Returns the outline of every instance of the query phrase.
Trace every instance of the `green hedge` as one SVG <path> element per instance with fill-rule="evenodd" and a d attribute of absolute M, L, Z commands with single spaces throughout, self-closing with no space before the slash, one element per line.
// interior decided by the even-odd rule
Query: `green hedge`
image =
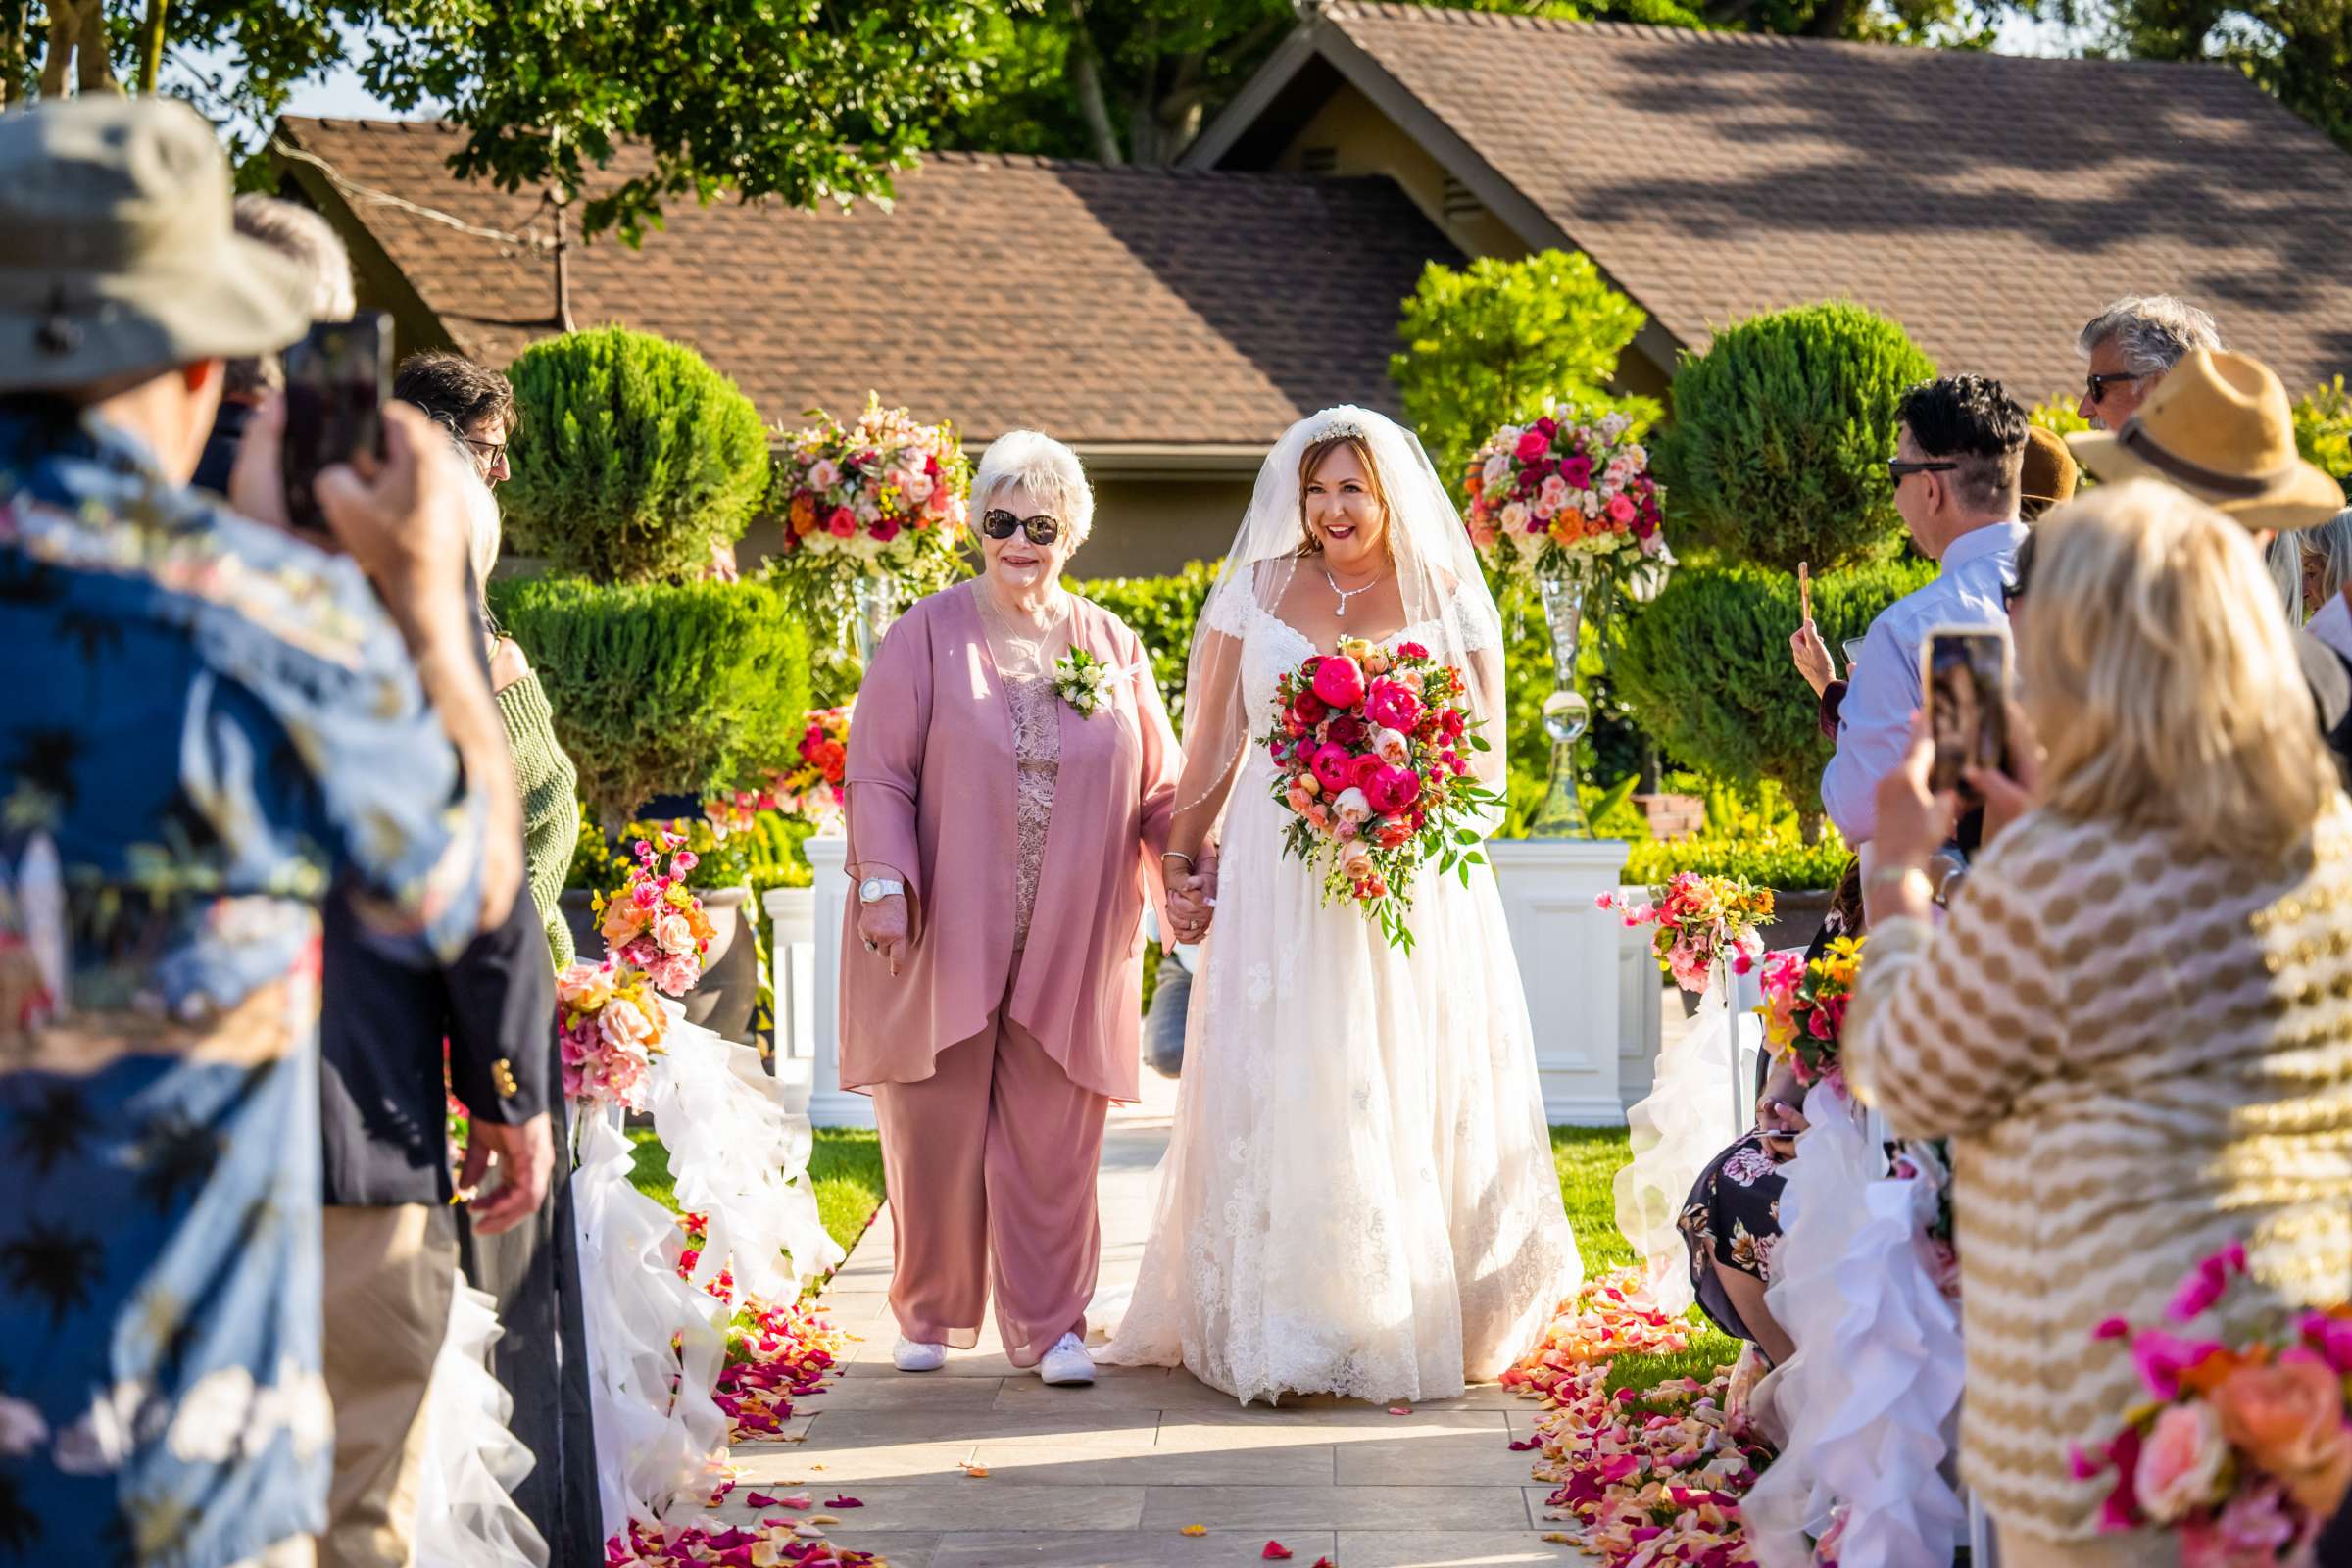
<path fill-rule="evenodd" d="M 1687 518 L 1728 556 L 1791 572 L 1804 561 L 1818 571 L 1894 554 L 1903 536 L 1885 464 L 1895 448 L 1897 403 L 1905 389 L 1936 374 L 1935 365 L 1894 322 L 1855 305 L 1839 303 L 1809 306 L 1753 318 L 1721 331 L 1704 354 L 1685 354 L 1672 391 L 1673 420 L 1653 442 L 1659 474 L 1669 489 L 1671 522 Z"/>
<path fill-rule="evenodd" d="M 1653 603 L 1629 619 L 1617 669 L 1619 694 L 1634 721 L 1683 763 L 1744 787 L 1776 781 L 1808 817 L 1817 814 L 1818 780 L 1835 748 L 1818 732 L 1815 702 L 1791 663 L 1788 638 L 1799 623 L 1799 594 L 1793 576 L 1750 566 L 1685 568 Z M 1860 637 L 1883 609 L 1933 579 L 1934 564 L 1908 558 L 1815 577 L 1813 595 L 1817 625 L 1842 669 L 1841 641 Z"/>
<path fill-rule="evenodd" d="M 701 794 L 731 787 L 760 769 L 783 763 L 796 748 L 808 704 L 809 652 L 806 631 L 764 585 L 710 582 L 605 586 L 568 577 L 494 582 L 493 610 L 528 655 L 546 689 L 559 738 L 578 769 L 580 792 L 601 822 L 616 831 L 649 799 L 670 791 Z"/>
<path fill-rule="evenodd" d="M 1785 890 L 1833 889 L 1843 872 L 1851 852 L 1833 832 L 1811 846 L 1792 838 L 1719 838 L 1699 836 L 1677 840 L 1639 842 L 1632 847 L 1623 879 L 1628 884 L 1658 886 L 1683 871 L 1735 877 L 1758 885 Z"/>
<path fill-rule="evenodd" d="M 1068 583 L 1073 590 L 1119 616 L 1141 638 L 1152 658 L 1155 679 L 1170 712 L 1181 730 L 1182 702 L 1194 626 L 1215 577 L 1215 568 L 1197 561 L 1170 576 L 1098 579 Z"/>
<path fill-rule="evenodd" d="M 546 339 L 525 350 L 510 367 L 525 435 L 512 447 L 513 477 L 499 497 L 515 548 L 548 557 L 557 571 L 611 583 L 698 574 L 710 561 L 712 542 L 738 540 L 765 492 L 769 464 L 765 432 L 752 402 L 694 350 L 646 334 L 611 326 Z"/>

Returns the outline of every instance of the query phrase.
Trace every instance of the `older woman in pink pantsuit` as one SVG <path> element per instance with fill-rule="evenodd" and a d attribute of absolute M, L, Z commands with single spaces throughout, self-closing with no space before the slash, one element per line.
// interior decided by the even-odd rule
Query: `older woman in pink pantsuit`
<path fill-rule="evenodd" d="M 919 601 L 888 631 L 864 679 L 851 735 L 846 780 L 851 875 L 858 881 L 842 971 L 841 1082 L 874 1094 L 897 1248 L 891 1303 L 901 1331 L 893 1361 L 905 1372 L 938 1369 L 949 1347 L 971 1348 L 991 1293 L 1007 1356 L 1053 1383 L 1091 1383 L 1085 1315 L 1099 1266 L 1096 1177 L 1107 1104 L 1138 1096 L 1143 899 L 1164 896 L 1161 869 L 1178 767 L 1177 748 L 1140 640 L 1118 617 L 1060 587 L 1061 567 L 1091 527 L 1092 496 L 1074 454 L 1038 433 L 1014 431 L 993 444 L 978 466 L 973 505 L 986 563 L 981 576 Z M 1089 657 L 1103 672 L 1083 690 L 1065 674 Z"/>

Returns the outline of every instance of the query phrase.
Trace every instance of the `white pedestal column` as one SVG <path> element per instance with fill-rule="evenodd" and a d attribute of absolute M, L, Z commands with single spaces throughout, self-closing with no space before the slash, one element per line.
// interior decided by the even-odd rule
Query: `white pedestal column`
<path fill-rule="evenodd" d="M 813 973 L 810 1041 L 813 1072 L 808 1113 L 813 1126 L 870 1128 L 876 1125 L 871 1097 L 842 1090 L 839 1075 L 841 944 L 848 904 L 853 891 L 846 874 L 847 839 L 809 838 L 804 846 L 813 873 Z"/>
<path fill-rule="evenodd" d="M 1619 840 L 1492 840 L 1486 850 L 1494 864 L 1530 1010 L 1546 1120 L 1555 1124 L 1621 1124 L 1625 1118 L 1619 1080 L 1621 1042 L 1621 921 L 1594 906 L 1597 895 L 1617 888 L 1629 848 Z"/>
<path fill-rule="evenodd" d="M 781 1097 L 790 1112 L 805 1113 L 813 1085 L 816 952 L 814 888 L 771 888 L 764 896 L 764 908 L 771 922 L 769 949 L 771 989 L 774 1011 L 775 1045 L 772 1068 Z"/>

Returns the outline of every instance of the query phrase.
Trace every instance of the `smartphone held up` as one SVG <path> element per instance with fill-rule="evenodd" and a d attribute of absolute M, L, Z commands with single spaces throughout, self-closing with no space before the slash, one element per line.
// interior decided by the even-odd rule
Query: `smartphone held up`
<path fill-rule="evenodd" d="M 1939 793 L 1962 788 L 1964 771 L 1972 767 L 1997 771 L 2005 765 L 2008 748 L 2007 700 L 2011 666 L 2011 645 L 2006 627 L 1934 627 L 1922 641 L 1922 683 L 1935 749 L 1929 787 Z"/>
<path fill-rule="evenodd" d="M 321 535 L 329 530 L 315 495 L 316 479 L 325 467 L 366 458 L 380 462 L 384 455 L 382 407 L 391 397 L 390 319 L 380 312 L 366 311 L 347 321 L 321 322 L 284 352 L 285 416 L 281 454 L 288 518 L 297 529 Z"/>

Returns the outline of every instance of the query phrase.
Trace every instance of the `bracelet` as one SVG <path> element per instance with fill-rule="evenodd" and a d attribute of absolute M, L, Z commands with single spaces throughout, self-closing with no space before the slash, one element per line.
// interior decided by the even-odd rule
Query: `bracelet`
<path fill-rule="evenodd" d="M 1194 857 L 1179 852 L 1165 851 L 1160 858 L 1164 860 L 1172 858 L 1182 860 L 1188 869 L 1196 869 L 1196 862 Z"/>
<path fill-rule="evenodd" d="M 1866 895 L 1884 886 L 1908 883 L 1916 879 L 1929 904 L 1934 904 L 1936 891 L 1926 869 L 1913 865 L 1881 867 L 1864 880 L 1863 890 Z"/>

